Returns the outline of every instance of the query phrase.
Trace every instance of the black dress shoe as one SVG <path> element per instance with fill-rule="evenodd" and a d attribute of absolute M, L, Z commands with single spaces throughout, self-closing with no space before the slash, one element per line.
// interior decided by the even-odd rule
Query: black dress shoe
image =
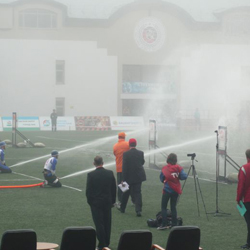
<path fill-rule="evenodd" d="M 246 244 L 240 247 L 243 249 L 250 249 L 250 246 L 248 244 Z"/>
<path fill-rule="evenodd" d="M 136 212 L 136 216 L 139 217 L 141 217 L 141 212 Z"/>

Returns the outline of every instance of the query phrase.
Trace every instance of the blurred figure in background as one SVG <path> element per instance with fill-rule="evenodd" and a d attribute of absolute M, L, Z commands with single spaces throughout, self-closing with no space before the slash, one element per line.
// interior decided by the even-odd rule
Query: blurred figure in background
<path fill-rule="evenodd" d="M 58 117 L 55 109 L 53 109 L 53 111 L 50 116 L 52 125 L 52 131 L 56 131 L 57 129 L 57 117 Z"/>
<path fill-rule="evenodd" d="M 194 114 L 195 128 L 195 130 L 200 130 L 201 129 L 200 114 L 199 110 L 197 107 Z"/>

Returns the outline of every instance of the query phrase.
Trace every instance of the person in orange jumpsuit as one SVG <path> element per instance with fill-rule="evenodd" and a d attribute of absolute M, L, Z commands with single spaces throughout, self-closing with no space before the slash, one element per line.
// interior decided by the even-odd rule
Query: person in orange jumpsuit
<path fill-rule="evenodd" d="M 118 135 L 118 142 L 114 144 L 113 149 L 113 154 L 115 155 L 116 159 L 116 163 L 117 181 L 117 185 L 121 183 L 122 179 L 122 170 L 123 158 L 123 154 L 124 152 L 129 150 L 130 149 L 128 141 L 125 141 L 126 134 L 124 132 L 120 132 Z M 116 204 L 119 209 L 119 207 L 121 202 L 122 192 L 118 186 L 118 201 Z"/>

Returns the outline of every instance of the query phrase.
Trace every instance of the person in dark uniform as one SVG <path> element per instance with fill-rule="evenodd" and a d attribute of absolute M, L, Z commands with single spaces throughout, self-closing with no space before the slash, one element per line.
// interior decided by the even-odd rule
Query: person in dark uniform
<path fill-rule="evenodd" d="M 53 111 L 50 116 L 52 125 L 52 131 L 56 131 L 57 129 L 57 117 L 58 117 L 56 112 L 54 108 Z"/>
<path fill-rule="evenodd" d="M 113 172 L 104 168 L 103 165 L 103 160 L 101 156 L 96 156 L 93 163 L 97 168 L 93 171 L 88 173 L 87 179 L 86 192 L 87 201 L 90 206 L 93 220 L 96 228 L 96 232 L 98 241 L 99 241 L 98 248 L 100 250 L 104 247 L 108 247 L 110 243 L 111 229 L 111 209 L 114 205 L 116 200 L 116 181 Z"/>
<path fill-rule="evenodd" d="M 133 138 L 129 140 L 129 142 L 130 150 L 123 153 L 122 177 L 122 184 L 126 181 L 129 185 L 129 190 L 123 193 L 122 196 L 121 205 L 119 210 L 123 213 L 125 212 L 126 207 L 128 200 L 130 194 L 133 199 L 135 204 L 135 208 L 136 214 L 139 218 L 141 216 L 142 208 L 142 199 L 141 188 L 142 182 L 146 180 L 146 176 L 145 171 L 143 166 L 145 162 L 144 157 L 144 152 L 136 149 L 137 141 Z"/>

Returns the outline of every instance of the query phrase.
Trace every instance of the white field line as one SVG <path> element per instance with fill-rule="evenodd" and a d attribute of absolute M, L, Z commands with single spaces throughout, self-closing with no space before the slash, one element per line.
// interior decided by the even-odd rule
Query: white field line
<path fill-rule="evenodd" d="M 63 139 L 56 138 L 57 141 L 63 141 L 74 142 L 78 142 L 81 143 L 86 141 L 73 140 Z M 38 136 L 36 137 L 41 138 L 49 140 L 55 140 L 55 138 L 48 137 L 42 136 Z M 86 142 L 88 142 L 87 140 Z"/>
<path fill-rule="evenodd" d="M 3 179 L 5 180 L 1 180 L 0 182 L 5 182 L 16 181 L 14 182 L 18 181 L 22 182 L 23 181 L 30 181 L 30 179 Z M 13 171 L 13 173 L 14 173 L 14 172 Z"/>
<path fill-rule="evenodd" d="M 42 179 L 28 175 L 23 174 L 15 172 L 12 172 L 12 173 L 23 176 L 27 177 L 31 177 L 29 178 L 42 181 L 44 180 Z M 61 186 L 72 189 L 77 191 L 82 192 L 82 190 L 80 189 L 75 188 L 70 186 L 64 185 Z"/>

